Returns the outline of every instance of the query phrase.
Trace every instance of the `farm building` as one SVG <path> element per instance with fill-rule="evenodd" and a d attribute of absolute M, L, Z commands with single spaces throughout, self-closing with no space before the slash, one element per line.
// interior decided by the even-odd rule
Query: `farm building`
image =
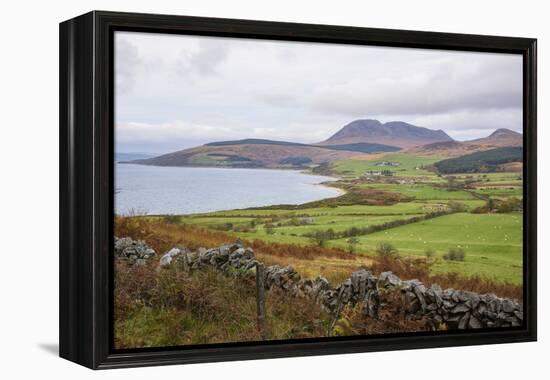
<path fill-rule="evenodd" d="M 400 166 L 401 164 L 402 163 L 396 162 L 386 161 L 376 162 L 375 166 Z"/>

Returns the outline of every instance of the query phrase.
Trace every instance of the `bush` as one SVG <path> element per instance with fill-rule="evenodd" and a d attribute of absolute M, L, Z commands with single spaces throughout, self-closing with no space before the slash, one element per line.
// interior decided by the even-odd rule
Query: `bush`
<path fill-rule="evenodd" d="M 311 243 L 319 247 L 325 247 L 326 243 L 326 238 L 321 234 L 313 234 L 309 239 Z"/>
<path fill-rule="evenodd" d="M 453 261 L 464 261 L 465 259 L 465 251 L 461 248 L 451 248 L 443 257 L 444 260 Z"/>
<path fill-rule="evenodd" d="M 309 237 L 311 242 L 316 245 L 320 247 L 324 247 L 326 243 L 327 240 L 332 240 L 336 238 L 337 238 L 337 234 L 335 232 L 332 228 L 327 229 L 329 230 L 323 231 L 312 231 L 314 232 L 304 234 L 303 236 L 308 237 Z"/>
<path fill-rule="evenodd" d="M 356 246 L 359 242 L 358 238 L 353 236 L 346 240 L 346 241 L 348 245 L 348 252 L 350 253 L 354 253 L 356 249 Z"/>
<path fill-rule="evenodd" d="M 264 226 L 264 228 L 267 234 L 274 234 L 275 232 L 274 228 L 275 226 L 271 223 L 266 223 Z"/>
<path fill-rule="evenodd" d="M 448 207 L 454 212 L 463 212 L 467 211 L 467 207 L 464 203 L 456 201 L 449 201 L 448 203 Z"/>
<path fill-rule="evenodd" d="M 431 248 L 427 248 L 424 253 L 424 254 L 426 257 L 426 258 L 430 259 L 434 257 L 435 255 L 435 251 Z"/>
<path fill-rule="evenodd" d="M 397 257 L 398 255 L 398 251 L 391 243 L 385 242 L 380 242 L 377 247 L 376 252 L 378 256 L 383 258 L 390 257 Z"/>
<path fill-rule="evenodd" d="M 179 223 L 181 219 L 181 216 L 177 215 L 166 215 L 168 216 L 164 216 L 163 219 L 166 223 L 170 223 L 175 224 Z"/>
<path fill-rule="evenodd" d="M 505 213 L 514 212 L 523 210 L 523 201 L 516 197 L 511 197 L 503 200 L 497 199 L 489 198 L 484 205 L 477 208 L 472 211 L 472 213 L 491 213 L 489 212 Z"/>
<path fill-rule="evenodd" d="M 505 213 L 517 211 L 522 211 L 523 209 L 523 204 L 522 200 L 516 197 L 510 197 L 500 202 L 497 206 L 497 212 L 501 213 Z"/>

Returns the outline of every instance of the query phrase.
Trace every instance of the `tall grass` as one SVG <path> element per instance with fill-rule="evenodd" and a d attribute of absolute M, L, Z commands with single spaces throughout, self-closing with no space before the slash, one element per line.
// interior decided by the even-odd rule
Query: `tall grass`
<path fill-rule="evenodd" d="M 115 347 L 120 348 L 153 347 L 165 346 L 261 340 L 256 321 L 257 317 L 255 291 L 254 277 L 234 276 L 212 269 L 190 272 L 179 271 L 171 269 L 158 271 L 151 265 L 139 267 L 126 265 L 122 260 L 116 263 L 115 280 Z M 326 335 L 329 316 L 324 312 L 310 299 L 292 297 L 276 291 L 269 291 L 266 298 L 268 339 L 284 339 L 317 337 Z"/>

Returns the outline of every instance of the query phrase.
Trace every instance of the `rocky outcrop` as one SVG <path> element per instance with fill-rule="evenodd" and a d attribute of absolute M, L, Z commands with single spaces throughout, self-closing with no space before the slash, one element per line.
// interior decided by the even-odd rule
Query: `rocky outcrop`
<path fill-rule="evenodd" d="M 377 276 L 366 270 L 357 271 L 335 288 L 323 276 L 312 279 L 302 279 L 292 266 L 273 265 L 264 268 L 264 285 L 267 290 L 277 288 L 294 296 L 311 298 L 328 312 L 336 317 L 345 305 L 361 305 L 364 316 L 379 318 L 379 309 L 383 307 L 382 296 L 390 292 L 399 292 L 406 318 L 412 320 L 423 320 L 435 328 L 445 325 L 448 329 L 472 329 L 498 327 L 512 327 L 521 326 L 523 319 L 523 305 L 511 299 L 500 298 L 492 294 L 479 294 L 462 290 L 444 289 L 435 284 L 428 288 L 418 280 L 402 280 L 391 272 L 384 272 Z M 161 256 L 159 264 L 160 268 L 178 268 L 186 270 L 195 270 L 210 267 L 243 275 L 255 275 L 256 265 L 263 265 L 256 260 L 253 249 L 243 247 L 239 242 L 210 249 L 202 248 L 194 252 L 181 248 L 173 248 Z M 118 257 L 136 257 L 135 251 L 148 252 L 153 251 L 140 241 L 131 243 L 127 240 L 117 239 L 119 247 L 115 247 Z"/>

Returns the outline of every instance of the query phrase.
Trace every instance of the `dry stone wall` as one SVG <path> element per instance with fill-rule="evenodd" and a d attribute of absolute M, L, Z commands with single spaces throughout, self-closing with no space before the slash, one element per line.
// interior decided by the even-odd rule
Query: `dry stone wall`
<path fill-rule="evenodd" d="M 140 240 L 134 240 L 128 237 L 119 238 L 115 237 L 114 248 L 115 257 L 123 258 L 127 260 L 132 264 L 136 264 L 140 265 L 145 264 L 146 260 L 156 256 L 155 251 L 147 245 L 144 241 Z"/>
<path fill-rule="evenodd" d="M 442 289 L 437 284 L 427 287 L 418 280 L 402 280 L 391 272 L 384 272 L 377 276 L 366 270 L 357 271 L 335 288 L 323 276 L 312 279 L 302 279 L 292 266 L 284 266 L 273 265 L 264 268 L 264 284 L 266 289 L 278 288 L 295 296 L 309 297 L 333 315 L 337 316 L 345 305 L 362 305 L 363 315 L 378 319 L 382 295 L 390 290 L 400 292 L 407 318 L 413 320 L 424 320 L 435 327 L 445 324 L 449 329 L 473 329 L 497 327 L 512 327 L 521 326 L 523 321 L 523 305 L 511 299 L 500 298 L 492 294 L 479 294 L 467 291 L 451 289 Z M 160 258 L 159 268 L 177 267 L 186 270 L 195 270 L 208 267 L 213 267 L 222 271 L 231 271 L 246 275 L 255 275 L 256 265 L 263 265 L 256 260 L 253 249 L 243 247 L 239 242 L 210 249 L 201 248 L 196 251 L 178 247 L 172 248 Z M 140 265 L 156 255 L 143 241 L 134 241 L 129 238 L 115 239 L 115 254 L 135 265 Z"/>

